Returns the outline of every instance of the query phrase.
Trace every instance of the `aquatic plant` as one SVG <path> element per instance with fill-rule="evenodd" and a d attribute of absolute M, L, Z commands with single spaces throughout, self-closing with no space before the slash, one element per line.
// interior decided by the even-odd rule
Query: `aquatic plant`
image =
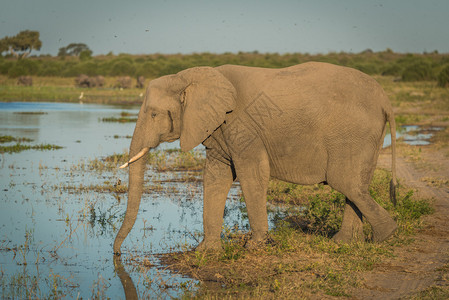
<path fill-rule="evenodd" d="M 53 150 L 62 149 L 63 147 L 61 146 L 49 144 L 31 145 L 26 145 L 18 143 L 18 144 L 13 145 L 9 146 L 0 146 L 0 153 L 9 153 L 9 154 L 21 152 L 27 150 L 36 150 L 40 151 L 49 150 Z"/>
<path fill-rule="evenodd" d="M 27 138 L 18 138 L 10 136 L 1 135 L 0 138 L 0 143 L 20 142 L 31 142 L 34 140 Z"/>
<path fill-rule="evenodd" d="M 114 117 L 108 117 L 106 118 L 102 118 L 101 121 L 104 122 L 113 122 L 126 123 L 130 122 L 134 123 L 137 122 L 137 118 L 121 117 L 118 118 Z"/>

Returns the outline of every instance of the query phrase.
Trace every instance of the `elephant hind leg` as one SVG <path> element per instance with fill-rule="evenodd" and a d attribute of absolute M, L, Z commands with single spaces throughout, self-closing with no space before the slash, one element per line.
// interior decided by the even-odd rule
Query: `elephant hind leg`
<path fill-rule="evenodd" d="M 352 191 L 348 192 L 342 191 L 358 209 L 365 217 L 372 227 L 373 231 L 373 238 L 375 242 L 381 242 L 385 240 L 391 236 L 395 232 L 397 228 L 397 224 L 391 217 L 388 212 L 377 203 L 369 194 L 367 190 L 365 191 Z"/>
<path fill-rule="evenodd" d="M 341 232 L 336 235 L 335 240 L 348 240 L 347 236 L 355 232 L 361 231 L 361 219 L 360 212 L 372 226 L 374 241 L 379 242 L 385 240 L 393 234 L 397 228 L 396 222 L 391 217 L 387 211 L 383 208 L 373 199 L 369 193 L 369 184 L 371 180 L 375 165 L 366 163 L 367 164 L 355 164 L 355 170 L 366 170 L 363 172 L 340 172 L 339 176 L 329 176 L 328 181 L 329 185 L 346 196 L 348 200 L 345 209 Z"/>
<path fill-rule="evenodd" d="M 333 236 L 333 241 L 347 243 L 354 241 L 364 241 L 365 237 L 363 231 L 362 214 L 358 208 L 346 197 L 346 202 L 344 210 L 344 214 L 343 218 L 342 225 L 339 232 Z"/>
<path fill-rule="evenodd" d="M 364 148 L 357 151 L 351 151 L 351 147 L 347 147 L 347 152 L 339 157 L 330 157 L 328 164 L 327 182 L 331 187 L 345 195 L 352 205 L 346 204 L 342 227 L 342 229 L 352 231 L 354 226 L 358 231 L 359 222 L 354 215 L 359 215 L 355 209 L 364 216 L 373 228 L 373 233 L 374 241 L 379 242 L 385 240 L 395 232 L 397 225 L 386 210 L 379 205 L 369 194 L 369 185 L 373 176 L 380 147 L 380 145 L 371 145 L 367 144 Z M 336 239 L 348 235 L 346 234 L 337 234 Z"/>

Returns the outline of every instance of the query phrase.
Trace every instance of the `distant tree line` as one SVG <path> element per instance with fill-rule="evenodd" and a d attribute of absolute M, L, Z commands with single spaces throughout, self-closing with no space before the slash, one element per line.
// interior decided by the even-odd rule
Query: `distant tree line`
<path fill-rule="evenodd" d="M 404 81 L 414 81 L 437 80 L 440 86 L 449 86 L 449 54 L 441 54 L 437 52 L 418 54 L 405 54 L 395 53 L 390 49 L 380 52 L 374 52 L 368 49 L 360 53 L 344 53 L 346 52 L 313 55 L 297 53 L 286 54 L 250 52 L 216 54 L 208 53 L 197 53 L 186 55 L 177 54 L 173 55 L 154 54 L 148 55 L 135 55 L 121 54 L 117 56 L 112 54 L 96 56 L 92 57 L 92 52 L 85 43 L 72 43 L 65 47 L 60 48 L 57 57 L 46 56 L 32 57 L 25 59 L 13 59 L 6 57 L 0 57 L 0 73 L 14 78 L 27 75 L 36 76 L 76 77 L 82 74 L 89 76 L 124 76 L 154 78 L 169 74 L 173 74 L 190 67 L 201 66 L 217 66 L 225 64 L 232 64 L 259 67 L 274 68 L 286 67 L 310 61 L 326 62 L 354 68 L 371 75 L 385 75 L 394 76 Z M 13 58 L 28 56 L 32 50 L 39 50 L 42 44 L 39 39 L 39 33 L 32 31 L 24 31 L 13 37 L 6 37 L 0 40 L 0 54 L 9 51 Z"/>
<path fill-rule="evenodd" d="M 260 67 L 275 68 L 285 67 L 309 61 L 315 61 L 326 62 L 355 68 L 371 75 L 386 75 L 395 76 L 405 81 L 440 80 L 441 74 L 447 74 L 448 71 L 443 72 L 449 65 L 449 55 L 436 53 L 420 54 L 399 54 L 388 50 L 381 52 L 375 52 L 366 51 L 358 54 L 346 53 L 330 53 L 325 55 L 319 54 L 315 55 L 295 53 L 282 55 L 274 53 L 242 52 L 235 54 L 231 53 L 217 54 L 205 53 L 167 55 L 158 54 L 146 55 L 131 55 L 123 54 L 116 56 L 112 55 L 79 57 L 84 51 L 79 52 L 79 55 L 65 55 L 58 57 L 34 57 L 24 60 L 17 60 L 0 58 L 0 74 L 16 77 L 24 75 L 43 76 L 74 77 L 84 74 L 91 76 L 124 76 L 154 78 L 165 75 L 176 73 L 187 68 L 198 66 L 217 66 L 225 64 L 233 64 Z"/>

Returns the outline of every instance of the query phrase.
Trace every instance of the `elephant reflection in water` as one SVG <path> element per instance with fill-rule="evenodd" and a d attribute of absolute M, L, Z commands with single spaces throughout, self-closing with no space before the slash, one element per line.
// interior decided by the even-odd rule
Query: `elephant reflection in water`
<path fill-rule="evenodd" d="M 123 288 L 125 295 L 125 299 L 129 300 L 134 299 L 138 299 L 137 291 L 135 286 L 130 276 L 126 271 L 122 263 L 120 256 L 114 255 L 113 259 L 114 267 L 115 271 L 119 278 L 123 287 Z"/>
<path fill-rule="evenodd" d="M 374 79 L 354 69 L 323 63 L 312 62 L 281 69 L 270 69 L 228 65 L 217 67 L 196 67 L 156 79 L 149 83 L 139 114 L 130 148 L 130 160 L 123 167 L 129 166 L 129 188 L 126 215 L 114 243 L 113 252 L 120 255 L 122 243 L 134 225 L 140 204 L 144 179 L 145 161 L 142 157 L 151 149 L 163 142 L 170 142 L 180 139 L 181 151 L 188 151 L 202 143 L 206 148 L 206 161 L 204 169 L 204 203 L 203 216 L 204 238 L 196 250 L 221 249 L 220 235 L 226 198 L 233 181 L 239 180 L 246 203 L 251 231 L 249 246 L 256 246 L 267 240 L 268 226 L 266 201 L 268 182 L 271 177 L 298 184 L 326 183 L 347 197 L 341 229 L 333 238 L 340 242 L 348 242 L 354 239 L 363 240 L 362 215 L 373 228 L 374 241 L 383 241 L 393 234 L 397 226 L 387 211 L 373 200 L 368 191 L 389 122 L 391 131 L 392 167 L 391 193 L 393 200 L 396 183 L 395 164 L 395 122 L 391 105 L 385 92 Z"/>

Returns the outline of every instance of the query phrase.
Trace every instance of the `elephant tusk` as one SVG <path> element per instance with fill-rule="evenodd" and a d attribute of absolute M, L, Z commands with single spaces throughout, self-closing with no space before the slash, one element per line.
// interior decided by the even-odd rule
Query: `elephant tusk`
<path fill-rule="evenodd" d="M 146 154 L 149 150 L 150 149 L 149 147 L 145 147 L 137 154 L 133 157 L 127 162 L 118 168 L 120 168 L 122 169 L 127 167 L 132 163 L 136 161 Z"/>

